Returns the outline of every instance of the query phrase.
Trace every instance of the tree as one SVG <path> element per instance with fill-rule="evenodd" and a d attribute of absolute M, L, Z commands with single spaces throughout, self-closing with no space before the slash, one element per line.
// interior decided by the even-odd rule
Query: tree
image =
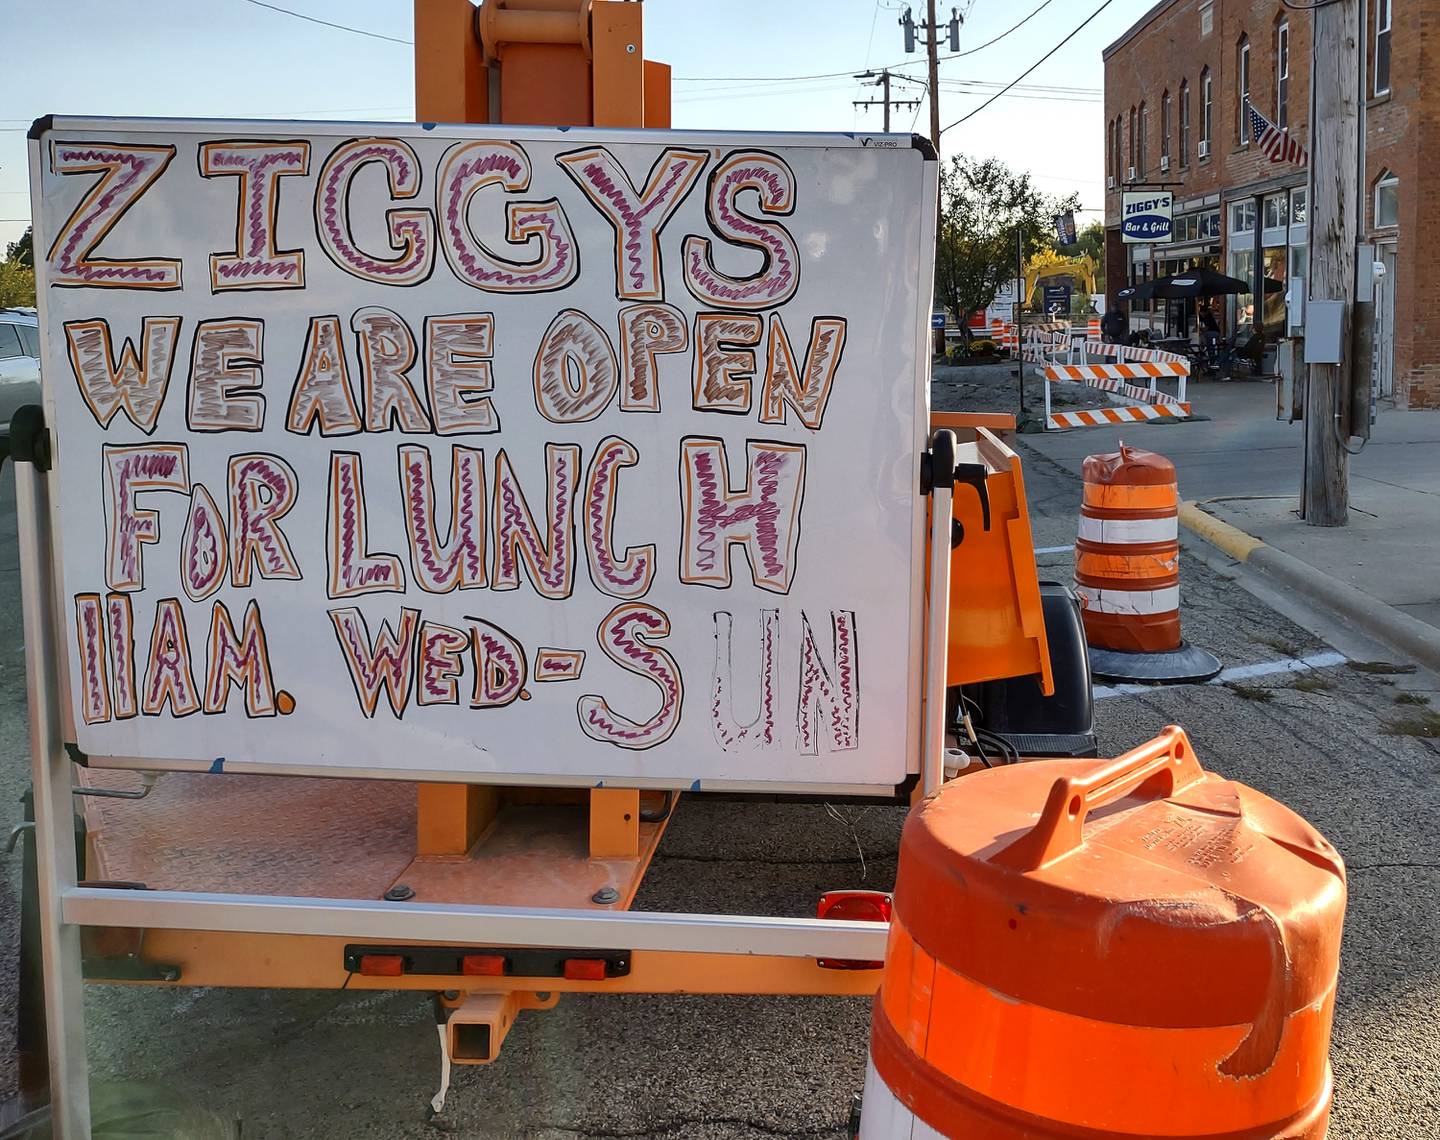
<path fill-rule="evenodd" d="M 0 308 L 20 306 L 34 306 L 36 296 L 34 271 L 16 261 L 8 260 L 0 263 Z"/>
<path fill-rule="evenodd" d="M 978 159 L 956 156 L 941 172 L 941 206 L 937 239 L 936 294 L 941 304 L 954 314 L 962 329 L 968 329 L 970 317 L 990 304 L 1001 282 L 1014 277 L 1016 270 L 1016 235 L 1018 230 L 1026 259 L 1052 244 L 1054 215 L 1078 207 L 1078 195 L 1059 200 L 1039 192 L 1026 172 L 1015 172 L 996 158 Z"/>
<path fill-rule="evenodd" d="M 1055 245 L 1057 252 L 1066 257 L 1089 257 L 1103 266 L 1105 247 L 1105 231 L 1103 223 L 1097 219 L 1078 231 L 1076 243 L 1069 245 Z"/>
<path fill-rule="evenodd" d="M 33 235 L 32 228 L 28 227 L 16 242 L 8 243 L 6 260 L 16 262 L 24 267 L 33 269 Z"/>

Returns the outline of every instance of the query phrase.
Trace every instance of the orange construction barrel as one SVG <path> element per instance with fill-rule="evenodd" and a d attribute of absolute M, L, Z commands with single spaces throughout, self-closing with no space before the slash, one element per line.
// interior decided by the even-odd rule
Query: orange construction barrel
<path fill-rule="evenodd" d="M 870 1061 L 858 1130 L 861 1140 L 922 1137 L 1017 1140 L 1183 1137 L 1217 1140 L 1318 1140 L 1326 1134 L 1333 1085 L 1328 1055 L 1346 891 L 1342 857 L 1308 822 L 1259 792 L 1202 770 L 1182 729 L 1172 726 L 1154 740 L 1112 761 L 1056 760 L 997 767 L 946 785 L 912 812 L 904 828 L 884 975 L 873 1013 Z"/>
<path fill-rule="evenodd" d="M 1182 642 L 1180 620 L 1178 494 L 1175 466 L 1164 456 L 1120 444 L 1119 452 L 1087 456 L 1082 465 L 1084 487 L 1076 552 L 1075 582 L 1094 673 L 1102 677 L 1153 682 L 1205 680 L 1217 674 L 1222 666 L 1212 654 Z"/>

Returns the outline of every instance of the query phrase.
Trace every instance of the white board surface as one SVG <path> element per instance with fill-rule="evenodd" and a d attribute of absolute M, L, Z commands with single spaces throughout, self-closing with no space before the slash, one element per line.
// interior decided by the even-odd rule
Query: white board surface
<path fill-rule="evenodd" d="M 890 787 L 917 767 L 923 504 L 915 489 L 926 424 L 935 166 L 905 138 L 594 131 L 535 128 L 55 118 L 34 133 L 31 150 L 46 403 L 58 479 L 54 505 L 75 739 L 86 754 L 166 767 L 682 787 Z"/>

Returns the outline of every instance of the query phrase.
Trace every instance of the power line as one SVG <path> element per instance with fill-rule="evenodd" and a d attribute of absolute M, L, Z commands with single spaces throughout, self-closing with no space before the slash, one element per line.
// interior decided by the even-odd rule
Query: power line
<path fill-rule="evenodd" d="M 943 128 L 941 133 L 965 122 L 989 106 L 1039 67 L 1069 42 L 1104 10 L 1109 7 L 1113 0 L 1104 0 L 1101 4 L 1079 25 L 1053 48 L 1023 72 L 1011 83 L 959 119 Z"/>
<path fill-rule="evenodd" d="M 343 24 L 333 22 L 266 2 L 266 0 L 244 0 L 244 2 L 301 20 L 357 35 L 407 46 L 413 46 L 413 41 L 366 30 Z"/>
<path fill-rule="evenodd" d="M 806 75 L 762 76 L 673 76 L 672 82 L 680 83 L 699 82 L 790 82 L 814 79 L 838 78 L 852 74 L 854 68 L 844 71 Z M 1014 25 L 985 43 L 959 52 L 938 56 L 939 62 L 963 58 L 985 49 L 1017 30 L 1050 4 L 1054 0 L 1043 0 L 1038 6 Z M 921 60 L 907 60 L 883 66 L 891 69 L 918 64 Z"/>

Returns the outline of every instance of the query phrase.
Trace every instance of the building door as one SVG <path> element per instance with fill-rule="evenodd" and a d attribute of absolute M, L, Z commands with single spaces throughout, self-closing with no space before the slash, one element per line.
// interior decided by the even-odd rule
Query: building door
<path fill-rule="evenodd" d="M 1376 397 L 1382 399 L 1392 398 L 1394 393 L 1394 325 L 1396 269 L 1396 244 L 1379 245 L 1377 252 L 1386 271 L 1377 291 L 1377 301 L 1374 381 L 1376 385 Z"/>

